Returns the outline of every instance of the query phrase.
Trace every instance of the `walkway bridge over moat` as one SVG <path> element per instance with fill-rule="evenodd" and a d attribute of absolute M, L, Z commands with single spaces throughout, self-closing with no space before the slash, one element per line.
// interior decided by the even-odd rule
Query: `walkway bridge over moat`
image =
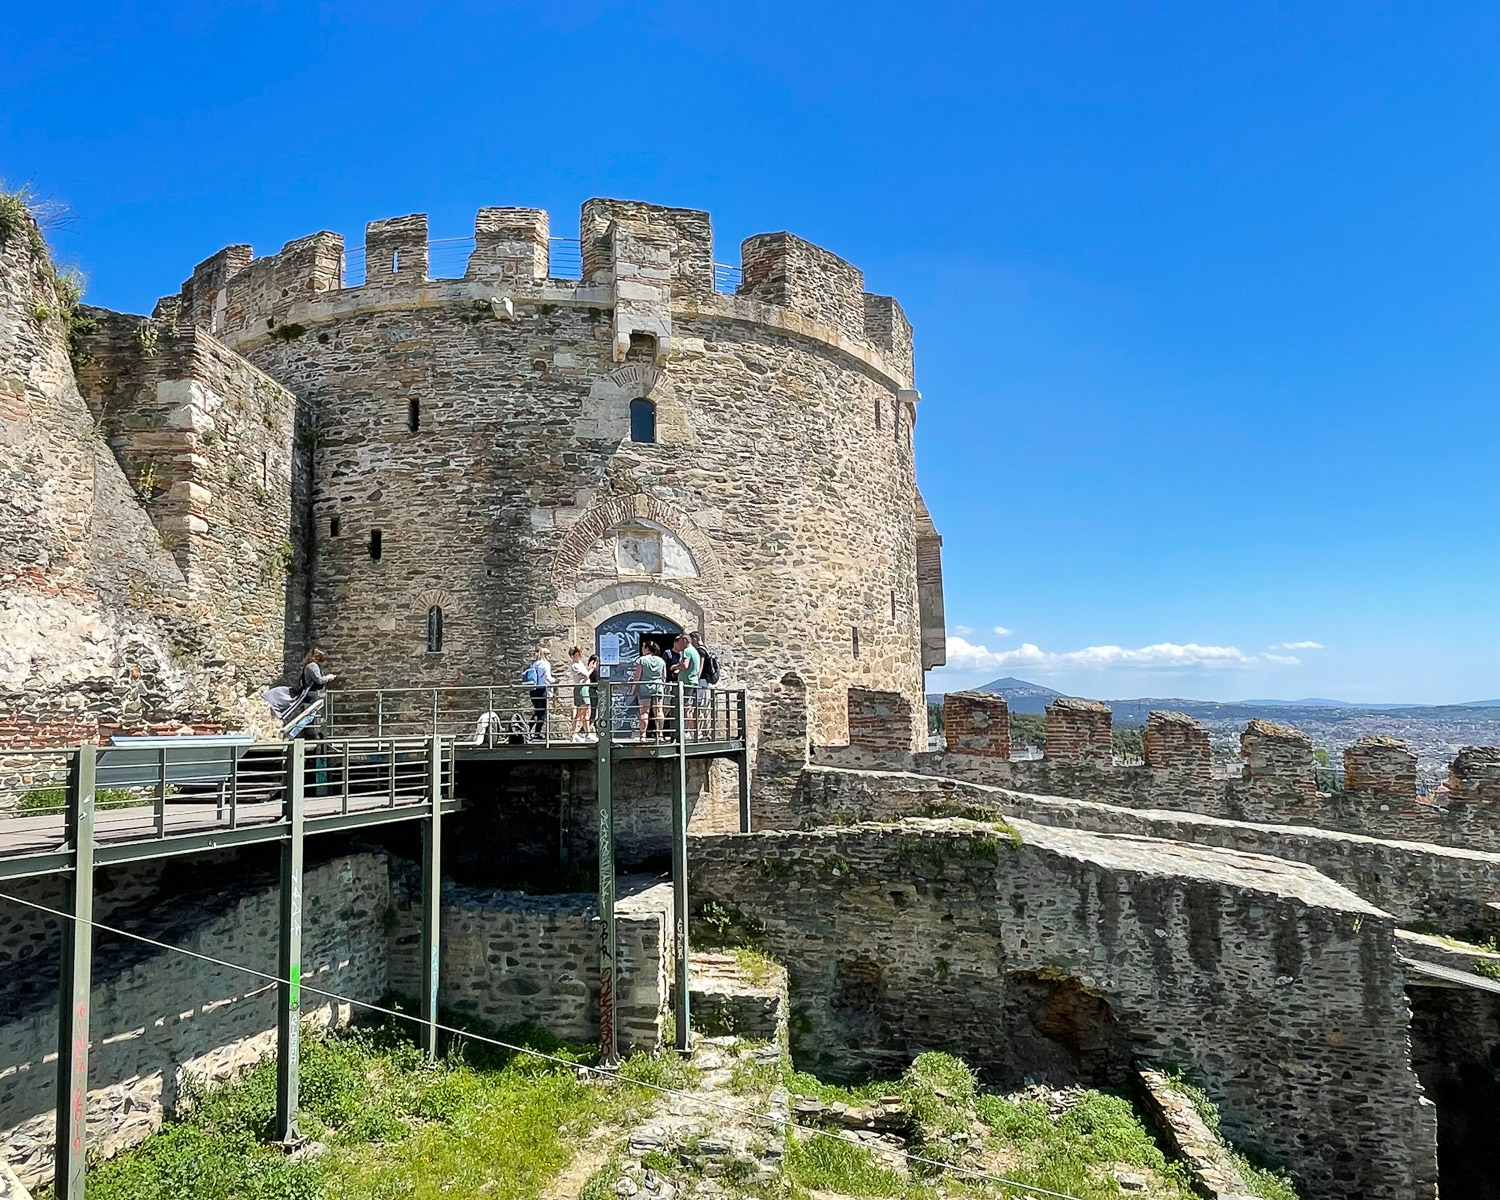
<path fill-rule="evenodd" d="M 422 828 L 420 1041 L 429 1056 L 437 1050 L 442 817 L 474 803 L 459 794 L 455 782 L 463 762 L 593 762 L 597 774 L 600 941 L 600 1026 L 603 1055 L 614 1058 L 616 977 L 614 763 L 632 760 L 671 761 L 676 1042 L 685 1051 L 688 1034 L 687 764 L 692 759 L 729 759 L 738 765 L 741 831 L 749 831 L 747 700 L 744 689 L 667 687 L 664 724 L 653 739 L 640 737 L 633 687 L 604 682 L 594 685 L 602 714 L 596 740 L 574 740 L 569 688 L 550 688 L 541 705 L 532 705 L 532 689 L 507 685 L 332 692 L 320 737 L 264 744 L 237 736 L 120 738 L 110 745 L 4 752 L 8 782 L 0 796 L 17 804 L 0 815 L 0 881 L 48 875 L 66 878 L 58 1002 L 55 1181 L 58 1200 L 80 1200 L 84 1193 L 95 868 L 272 843 L 280 849 L 276 1138 L 296 1140 L 304 850 L 307 837 L 414 821 Z"/>

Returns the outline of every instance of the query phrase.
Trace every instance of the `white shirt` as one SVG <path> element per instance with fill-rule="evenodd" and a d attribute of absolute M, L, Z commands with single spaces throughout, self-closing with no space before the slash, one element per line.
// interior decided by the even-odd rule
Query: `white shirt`
<path fill-rule="evenodd" d="M 541 686 L 555 684 L 551 663 L 547 658 L 539 657 L 531 666 L 536 669 L 536 676 L 543 682 L 532 686 Z"/>

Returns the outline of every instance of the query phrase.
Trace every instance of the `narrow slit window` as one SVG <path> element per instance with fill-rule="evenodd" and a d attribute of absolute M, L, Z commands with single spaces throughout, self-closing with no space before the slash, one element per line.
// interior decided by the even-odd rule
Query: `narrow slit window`
<path fill-rule="evenodd" d="M 391 274 L 399 273 L 400 268 L 399 263 L 400 259 L 399 250 L 392 252 L 391 263 Z"/>
<path fill-rule="evenodd" d="M 875 420 L 875 427 L 877 431 L 883 429 L 883 423 L 882 402 L 877 398 L 875 402 L 875 408 L 874 412 Z"/>
<path fill-rule="evenodd" d="M 372 561 L 380 561 L 382 554 L 382 531 L 379 529 L 372 529 L 369 538 L 369 555 Z"/>
<path fill-rule="evenodd" d="M 890 609 L 892 621 L 895 621 L 897 616 L 897 602 L 896 593 L 893 588 L 890 593 Z"/>
<path fill-rule="evenodd" d="M 631 400 L 630 407 L 630 436 L 633 443 L 656 443 L 656 406 L 652 401 L 642 398 Z"/>
<path fill-rule="evenodd" d="M 860 656 L 860 632 L 858 627 L 852 627 L 852 647 L 853 657 L 857 660 Z"/>
<path fill-rule="evenodd" d="M 409 398 L 407 423 L 409 431 L 415 433 L 420 429 L 420 401 L 418 397 Z"/>
<path fill-rule="evenodd" d="M 341 528 L 341 518 L 337 515 L 332 515 L 329 520 L 329 535 L 332 539 L 340 536 Z"/>
<path fill-rule="evenodd" d="M 427 613 L 427 624 L 426 649 L 428 653 L 441 653 L 443 648 L 443 636 L 444 614 L 442 608 L 437 606 L 431 606 Z"/>

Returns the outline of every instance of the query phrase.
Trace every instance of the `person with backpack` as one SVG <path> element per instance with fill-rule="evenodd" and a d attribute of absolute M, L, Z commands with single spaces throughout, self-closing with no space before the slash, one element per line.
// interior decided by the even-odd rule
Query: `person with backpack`
<path fill-rule="evenodd" d="M 698 725 L 701 661 L 701 652 L 692 645 L 688 634 L 679 634 L 674 643 L 674 649 L 679 658 L 675 677 L 682 687 L 684 704 L 684 724 L 683 737 L 689 740 L 696 740 Z"/>
<path fill-rule="evenodd" d="M 528 685 L 532 711 L 529 734 L 531 741 L 541 741 L 545 739 L 548 710 L 548 696 L 554 681 L 553 672 L 546 645 L 538 645 L 536 658 L 524 672 L 523 681 Z"/>
<path fill-rule="evenodd" d="M 690 645 L 698 652 L 700 663 L 697 687 L 697 706 L 699 714 L 699 725 L 702 726 L 704 709 L 708 709 L 707 723 L 711 734 L 715 723 L 715 716 L 711 704 L 711 688 L 720 682 L 721 672 L 719 660 L 706 646 L 699 632 L 694 631 L 689 634 Z"/>

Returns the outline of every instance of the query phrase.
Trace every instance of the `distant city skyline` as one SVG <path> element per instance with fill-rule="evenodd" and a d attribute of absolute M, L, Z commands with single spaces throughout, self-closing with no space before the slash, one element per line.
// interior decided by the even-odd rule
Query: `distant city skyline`
<path fill-rule="evenodd" d="M 91 300 L 140 313 L 224 245 L 249 241 L 260 254 L 321 228 L 358 243 L 366 220 L 428 211 L 433 237 L 467 235 L 480 205 L 543 206 L 564 237 L 587 196 L 637 197 L 711 211 L 720 261 L 734 264 L 745 235 L 791 229 L 863 268 L 869 290 L 896 295 L 916 329 L 919 477 L 944 543 L 951 664 L 928 680 L 938 690 L 1016 672 L 1079 694 L 1453 703 L 1500 694 L 1500 524 L 1492 458 L 1500 437 L 1500 226 L 1495 221 L 1499 10 L 1475 3 L 1420 6 L 956 5 L 923 14 L 890 4 L 763 6 L 755 16 L 685 3 L 482 9 L 339 3 L 314 9 L 84 4 L 16 7 L 0 49 L 0 175 L 69 207 L 51 238 L 89 274 Z"/>

